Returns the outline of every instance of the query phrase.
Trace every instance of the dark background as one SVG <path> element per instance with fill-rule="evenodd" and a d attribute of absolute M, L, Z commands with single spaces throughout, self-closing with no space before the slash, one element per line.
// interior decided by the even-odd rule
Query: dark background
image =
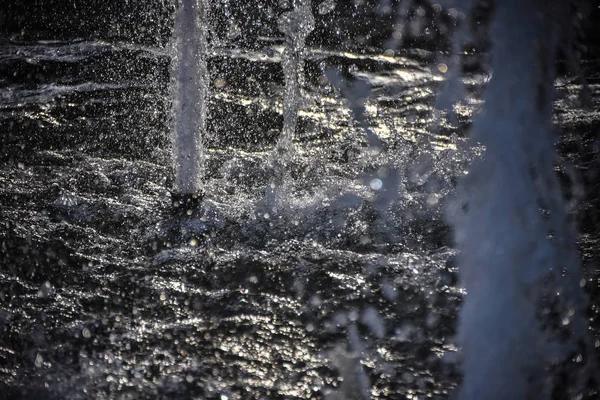
<path fill-rule="evenodd" d="M 177 0 L 4 0 L 0 8 L 0 41 L 68 40 L 79 39 L 102 39 L 108 41 L 125 41 L 162 46 L 168 43 L 172 27 L 172 18 Z M 337 1 L 335 9 L 324 15 L 317 13 L 321 0 L 312 2 L 317 26 L 307 41 L 309 45 L 322 45 L 351 47 L 383 47 L 392 32 L 392 27 L 397 18 L 396 13 L 399 0 L 390 0 L 391 13 L 382 13 L 379 7 L 380 0 L 364 0 L 360 6 L 349 0 Z M 241 35 L 232 41 L 233 45 L 257 46 L 257 37 L 280 37 L 277 27 L 277 18 L 284 10 L 280 8 L 278 0 L 232 0 L 227 2 L 212 1 L 212 19 L 214 32 L 219 36 L 225 36 L 227 27 L 233 21 L 241 30 Z M 456 22 L 445 12 L 440 12 L 425 0 L 417 0 L 409 15 L 409 20 L 420 7 L 422 26 L 419 35 L 407 35 L 405 45 L 422 47 L 434 50 L 447 50 L 447 34 Z M 600 21 L 600 9 L 596 0 L 577 0 L 572 2 L 579 15 L 575 14 L 580 21 L 579 40 L 585 47 L 578 48 L 584 58 L 596 57 L 600 45 L 600 34 L 596 22 Z M 484 22 L 494 2 L 484 0 L 478 2 L 478 19 Z"/>
<path fill-rule="evenodd" d="M 0 41 L 28 41 L 45 39 L 66 40 L 90 38 L 112 41 L 128 41 L 163 46 L 168 42 L 172 25 L 172 18 L 176 2 L 172 0 L 134 0 L 128 1 L 82 0 L 6 0 L 0 8 Z M 355 6 L 353 1 L 337 1 L 335 9 L 324 15 L 318 14 L 318 6 L 322 1 L 312 2 L 317 26 L 308 41 L 312 44 L 339 46 L 382 46 L 389 36 L 395 19 L 396 0 L 391 1 L 392 13 L 382 13 L 378 6 L 380 0 L 365 0 L 362 5 Z M 232 21 L 241 29 L 241 36 L 232 41 L 234 45 L 256 46 L 257 37 L 281 37 L 277 27 L 277 17 L 286 10 L 279 8 L 279 0 L 234 0 L 229 2 L 212 1 L 212 18 L 214 31 L 220 36 L 225 36 L 225 30 Z M 427 17 L 423 30 L 429 28 L 427 34 L 409 38 L 410 44 L 436 48 L 445 44 L 445 33 L 452 22 L 445 13 L 438 13 L 424 2 L 418 2 L 415 8 L 421 6 Z"/>

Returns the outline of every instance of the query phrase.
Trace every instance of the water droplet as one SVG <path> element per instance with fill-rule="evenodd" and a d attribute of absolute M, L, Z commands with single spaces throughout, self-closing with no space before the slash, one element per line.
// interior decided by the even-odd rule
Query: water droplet
<path fill-rule="evenodd" d="M 91 337 L 91 333 L 89 329 L 88 328 L 85 328 L 82 330 L 82 334 L 84 338 L 89 339 Z"/>
<path fill-rule="evenodd" d="M 44 362 L 42 355 L 38 353 L 36 356 L 35 361 L 35 365 L 37 368 L 41 368 L 43 364 L 43 360 Z"/>
<path fill-rule="evenodd" d="M 37 296 L 41 298 L 44 298 L 50 296 L 53 292 L 53 288 L 52 284 L 48 281 L 46 281 L 40 288 L 38 291 Z"/>
<path fill-rule="evenodd" d="M 320 296 L 319 295 L 315 295 L 310 298 L 310 305 L 314 307 L 320 307 L 322 303 L 322 300 Z"/>
<path fill-rule="evenodd" d="M 372 180 L 371 181 L 369 185 L 372 190 L 376 190 L 376 191 L 380 190 L 383 186 L 383 182 L 380 179 L 376 178 Z"/>
<path fill-rule="evenodd" d="M 359 316 L 358 312 L 356 310 L 352 310 L 348 313 L 348 317 L 350 321 L 355 322 L 358 320 Z"/>
<path fill-rule="evenodd" d="M 433 194 L 429 194 L 427 198 L 427 203 L 429 206 L 433 206 L 439 203 L 439 196 L 435 193 L 431 193 Z"/>
<path fill-rule="evenodd" d="M 227 84 L 225 80 L 221 78 L 217 78 L 214 80 L 214 84 L 215 88 L 219 88 L 220 89 L 226 86 L 226 84 Z"/>

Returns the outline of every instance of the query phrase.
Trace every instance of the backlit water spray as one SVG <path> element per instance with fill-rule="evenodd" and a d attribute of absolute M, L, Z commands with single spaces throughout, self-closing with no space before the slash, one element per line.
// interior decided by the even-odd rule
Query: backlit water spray
<path fill-rule="evenodd" d="M 473 124 L 472 143 L 485 146 L 484 155 L 473 163 L 467 176 L 459 186 L 459 195 L 449 219 L 455 230 L 460 262 L 462 282 L 468 293 L 462 308 L 458 340 L 462 347 L 465 378 L 460 394 L 461 399 L 525 399 L 535 393 L 538 398 L 550 398 L 548 365 L 553 360 L 563 360 L 574 351 L 573 343 L 585 338 L 584 303 L 579 285 L 581 273 L 566 214 L 563 196 L 554 171 L 555 154 L 552 121 L 553 84 L 556 73 L 554 65 L 561 36 L 560 21 L 562 3 L 557 0 L 552 2 L 507 0 L 496 5 L 492 28 L 493 75 L 485 94 L 485 106 Z M 205 57 L 207 51 L 206 0 L 182 0 L 176 16 L 176 52 L 174 66 L 176 80 L 174 150 L 177 193 L 190 194 L 199 192 L 203 171 L 202 135 L 205 130 L 208 74 Z M 310 0 L 295 0 L 279 19 L 278 27 L 285 37 L 282 65 L 285 83 L 282 102 L 283 128 L 270 161 L 273 176 L 266 194 L 267 205 L 275 208 L 276 202 L 288 200 L 282 188 L 288 179 L 299 115 L 303 103 L 304 65 L 307 38 L 315 26 Z M 364 84 L 350 88 L 353 113 L 367 132 L 368 143 L 374 148 L 381 144 L 365 122 L 363 111 L 369 88 Z M 565 343 L 552 339 L 547 332 L 557 328 L 537 314 L 544 306 L 559 314 L 562 328 L 571 331 L 571 339 Z M 368 378 L 360 378 L 355 388 L 341 389 L 368 398 Z M 356 366 L 361 347 L 358 340 L 351 340 L 354 361 L 344 363 Z M 340 74 L 329 70 L 329 77 L 338 88 L 344 86 Z"/>
<path fill-rule="evenodd" d="M 581 86 L 569 81 L 558 90 L 566 96 L 552 103 L 557 48 L 565 39 L 563 16 L 575 15 L 559 1 L 497 1 L 495 8 L 462 13 L 420 0 L 304 1 L 165 0 L 121 3 L 118 9 L 88 2 L 13 2 L 2 9 L 0 68 L 0 399 L 136 398 L 385 400 L 390 399 L 596 399 L 598 393 L 575 379 L 594 369 L 584 335 L 589 322 L 600 347 L 598 283 L 597 198 L 576 205 L 579 192 L 559 185 L 554 172 L 569 170 L 555 154 L 552 118 L 568 133 L 559 143 L 562 155 L 571 158 L 596 197 L 598 111 L 577 110 L 572 100 Z M 470 51 L 469 38 L 457 38 L 450 62 L 442 52 L 456 23 L 482 17 L 483 43 L 488 43 L 488 21 L 493 21 L 493 77 L 486 92 L 487 53 Z M 588 315 L 584 315 L 578 259 L 563 196 L 566 192 L 571 210 L 590 220 L 580 244 L 587 268 L 585 286 L 595 295 Z M 459 252 L 452 247 L 443 215 L 459 180 L 458 198 L 448 221 L 455 229 Z M 434 103 L 452 109 L 456 121 L 432 121 Z M 448 97 L 434 98 L 443 77 L 450 77 Z M 470 149 L 465 138 L 474 109 L 481 109 L 474 122 Z M 463 304 L 458 338 L 461 349 L 455 346 L 457 314 Z M 599 103 L 598 86 L 592 86 L 591 101 Z M 466 291 L 456 285 L 458 271 Z M 172 38 L 173 52 L 163 49 Z"/>

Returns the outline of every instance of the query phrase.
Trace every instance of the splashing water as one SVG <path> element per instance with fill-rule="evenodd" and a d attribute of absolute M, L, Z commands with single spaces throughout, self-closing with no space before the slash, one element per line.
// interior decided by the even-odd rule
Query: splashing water
<path fill-rule="evenodd" d="M 173 148 L 175 168 L 175 190 L 182 194 L 193 194 L 199 191 L 204 168 L 203 164 L 204 154 L 202 142 L 202 136 L 206 127 L 206 116 L 208 89 L 208 73 L 205 59 L 207 48 L 206 5 L 204 0 L 182 0 L 175 18 L 175 27 L 176 53 L 173 58 L 174 62 L 175 90 L 174 113 L 175 123 L 173 137 Z"/>
<path fill-rule="evenodd" d="M 446 399 L 461 381 L 454 343 L 456 315 L 465 291 L 456 286 L 457 259 L 442 218 L 458 178 L 476 157 L 468 178 L 461 181 L 455 216 L 449 216 L 459 238 L 461 277 L 468 290 L 459 337 L 465 353 L 463 398 L 523 398 L 522 392 L 538 389 L 525 378 L 548 378 L 546 356 L 561 360 L 570 349 L 550 342 L 531 312 L 541 310 L 533 300 L 560 290 L 559 328 L 576 338 L 582 329 L 578 263 L 566 224 L 561 194 L 553 174 L 550 106 L 553 76 L 531 72 L 540 59 L 528 51 L 533 7 L 510 0 L 501 5 L 494 33 L 502 36 L 507 14 L 519 12 L 518 29 L 497 40 L 495 74 L 487 93 L 486 111 L 476 118 L 473 141 L 487 146 L 483 160 L 481 146 L 467 148 L 460 123 L 469 122 L 487 76 L 462 74 L 462 39 L 457 40 L 448 66 L 445 98 L 434 95 L 443 84 L 434 60 L 444 55 L 424 50 L 402 56 L 390 50 L 409 42 L 423 1 L 286 1 L 252 2 L 177 0 L 164 7 L 164 41 L 169 40 L 176 3 L 175 51 L 94 41 L 0 45 L 0 86 L 8 82 L 8 102 L 0 104 L 0 120 L 8 147 L 17 156 L 0 169 L 0 371 L 0 399 L 9 385 L 8 398 L 291 398 L 332 400 L 418 398 Z M 172 138 L 167 126 L 169 63 L 171 59 L 175 123 Z M 203 200 L 175 208 L 170 193 L 192 194 L 202 188 Z M 433 105 L 456 113 L 454 121 L 432 121 Z M 363 25 L 374 24 L 381 43 L 372 48 Z M 556 116 L 558 121 L 575 110 L 564 102 Z M 328 41 L 336 35 L 346 42 L 340 50 Z M 174 190 L 169 182 L 171 158 L 176 172 Z M 278 202 L 265 209 L 264 191 Z M 285 35 L 283 57 L 274 51 Z M 550 278 L 551 284 L 540 289 L 539 277 Z M 215 81 L 208 101 L 209 75 Z M 42 86 L 26 85 L 34 76 Z M 3 158 L 10 153 L 2 140 Z"/>

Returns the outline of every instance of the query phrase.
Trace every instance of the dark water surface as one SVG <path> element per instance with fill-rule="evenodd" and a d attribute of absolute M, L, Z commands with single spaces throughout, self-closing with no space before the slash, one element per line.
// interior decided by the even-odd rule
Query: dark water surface
<path fill-rule="evenodd" d="M 359 49 L 355 41 L 326 43 L 330 26 L 323 21 L 307 51 L 305 92 L 289 181 L 275 202 L 263 199 L 271 178 L 271 153 L 282 126 L 283 73 L 281 68 L 282 40 L 275 27 L 239 23 L 239 36 L 224 17 L 215 16 L 214 48 L 208 60 L 211 86 L 206 180 L 203 200 L 179 204 L 171 191 L 169 41 L 172 4 L 149 3 L 145 14 L 126 1 L 123 10 L 97 8 L 94 15 L 80 10 L 60 23 L 30 22 L 18 4 L 5 8 L 6 39 L 0 47 L 0 398 L 55 399 L 119 398 L 274 399 L 359 398 L 366 384 L 375 399 L 447 399 L 460 381 L 453 338 L 462 291 L 456 287 L 456 270 L 449 229 L 443 222 L 444 207 L 458 177 L 478 150 L 465 149 L 464 138 L 473 111 L 479 106 L 479 89 L 488 77 L 476 68 L 463 75 L 470 94 L 452 122 L 433 118 L 435 94 L 444 77 L 438 65 L 446 60 L 428 40 L 392 56 L 376 48 L 378 29 Z M 583 65 L 591 84 L 593 108 L 585 110 L 577 105 L 578 82 L 565 77 L 557 83 L 556 121 L 566 133 L 560 144 L 561 153 L 575 165 L 587 194 L 580 195 L 565 178 L 566 189 L 578 202 L 574 209 L 583 223 L 581 246 L 586 269 L 586 288 L 591 296 L 590 321 L 598 338 L 598 189 L 596 185 L 600 90 L 594 59 Z M 349 82 L 364 82 L 373 89 L 363 108 L 367 124 L 385 143 L 380 152 L 371 151 L 345 97 L 325 79 L 324 70 L 335 66 Z M 30 5 L 53 16 L 61 9 L 40 3 Z M 90 19 L 89 29 L 76 24 L 77 17 Z"/>

